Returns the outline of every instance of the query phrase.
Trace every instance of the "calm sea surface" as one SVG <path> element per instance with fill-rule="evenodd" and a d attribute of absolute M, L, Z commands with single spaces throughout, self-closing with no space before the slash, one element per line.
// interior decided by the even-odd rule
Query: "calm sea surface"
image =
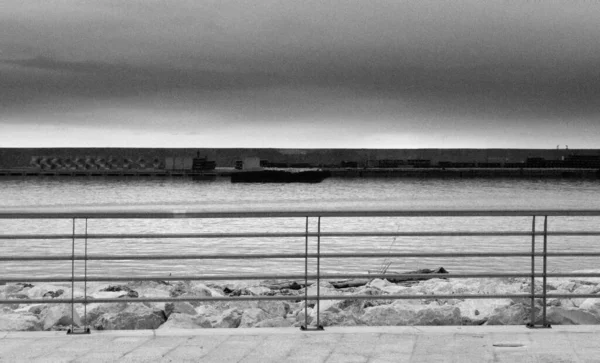
<path fill-rule="evenodd" d="M 188 179 L 114 178 L 4 178 L 0 180 L 0 209 L 89 208 L 97 209 L 132 208 L 173 210 L 200 209 L 211 211 L 237 210 L 358 209 L 499 209 L 544 208 L 600 209 L 600 181 L 571 180 L 447 179 L 430 180 L 385 178 L 330 178 L 319 184 L 230 184 L 228 177 L 211 181 L 195 181 Z M 94 239 L 88 241 L 88 254 L 171 254 L 304 252 L 304 238 L 239 238 L 235 239 L 148 239 L 126 240 Z M 531 237 L 393 237 L 373 238 L 357 237 L 329 238 L 321 239 L 321 252 L 393 252 L 530 251 Z M 150 261 L 88 261 L 88 274 L 105 276 L 126 275 L 212 274 L 303 273 L 304 260 L 188 260 L 180 261 L 154 260 Z M 196 232 L 304 232 L 305 218 L 272 219 L 250 219 L 88 220 L 88 233 L 173 233 Z M 516 217 L 504 218 L 322 218 L 321 231 L 483 231 L 491 229 L 499 231 L 531 231 L 531 218 Z M 390 271 L 405 271 L 443 266 L 451 272 L 529 272 L 530 257 L 517 258 L 459 258 L 369 259 L 324 259 L 321 263 L 322 273 L 378 271 L 387 262 L 391 262 Z M 7 256 L 21 254 L 62 255 L 71 253 L 71 240 L 0 240 L 0 254 Z M 0 273 L 4 276 L 53 276 L 70 274 L 71 262 L 0 262 Z M 72 233 L 71 220 L 0 220 L 0 234 L 21 233 Z M 549 251 L 588 251 L 600 249 L 600 237 L 553 237 L 549 238 Z M 549 218 L 549 230 L 600 230 L 600 218 L 557 218 Z M 598 268 L 598 258 L 554 258 L 549 261 L 548 271 L 563 271 Z M 85 221 L 77 220 L 76 233 L 84 233 Z M 76 240 L 76 251 L 83 252 L 84 240 Z M 310 231 L 316 231 L 317 220 L 310 219 Z M 76 263 L 77 273 L 83 273 L 83 263 Z M 316 251 L 316 241 L 310 240 L 310 250 Z M 537 229 L 542 229 L 542 219 L 538 218 Z M 541 249 L 541 237 L 536 248 Z"/>

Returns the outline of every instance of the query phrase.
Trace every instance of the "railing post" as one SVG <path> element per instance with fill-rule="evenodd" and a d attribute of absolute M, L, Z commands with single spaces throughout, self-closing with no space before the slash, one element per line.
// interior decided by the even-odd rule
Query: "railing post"
<path fill-rule="evenodd" d="M 318 217 L 317 232 L 317 278 L 316 282 L 317 286 L 317 292 L 316 309 L 317 313 L 316 327 L 309 329 L 308 324 L 308 315 L 307 311 L 308 299 L 308 218 L 310 217 L 306 216 L 305 239 L 305 324 L 301 326 L 301 330 L 325 330 L 320 324 L 320 234 L 321 216 Z"/>
<path fill-rule="evenodd" d="M 88 253 L 87 255 L 88 247 L 88 219 L 86 216 L 85 221 L 85 234 L 84 267 L 84 333 L 90 334 L 90 328 L 88 327 L 87 316 L 87 271 Z"/>
<path fill-rule="evenodd" d="M 308 327 L 307 304 L 308 306 L 308 292 L 307 294 L 308 288 L 308 226 L 309 218 L 307 215 L 306 219 L 305 230 L 305 322 L 304 326 L 301 326 L 301 330 L 306 330 Z"/>
<path fill-rule="evenodd" d="M 82 331 L 76 331 L 74 324 L 74 293 L 75 277 L 74 273 L 75 269 L 75 217 L 72 220 L 72 265 L 71 288 L 71 328 L 67 332 L 68 335 L 75 334 L 90 334 L 90 330 L 87 326 L 87 257 L 87 239 L 88 231 L 87 218 L 85 218 L 85 242 L 84 273 L 84 326 Z"/>
<path fill-rule="evenodd" d="M 532 328 L 535 327 L 535 319 L 536 321 L 535 312 L 535 244 L 536 222 L 536 217 L 535 214 L 532 218 L 532 231 L 531 254 L 531 291 L 530 314 L 530 321 L 527 325 L 528 328 Z"/>
<path fill-rule="evenodd" d="M 74 332 L 74 276 L 75 254 L 75 218 L 73 218 L 72 221 L 72 265 L 71 288 L 71 329 L 67 331 L 67 334 L 70 334 Z"/>
<path fill-rule="evenodd" d="M 544 218 L 544 228 L 543 251 L 543 308 L 543 328 L 551 328 L 551 325 L 547 323 L 546 305 L 547 301 L 547 242 L 547 227 L 548 217 L 547 214 Z"/>
<path fill-rule="evenodd" d="M 321 221 L 321 216 L 318 217 L 317 240 L 317 319 L 316 330 L 324 330 L 323 326 L 320 325 L 320 255 Z"/>

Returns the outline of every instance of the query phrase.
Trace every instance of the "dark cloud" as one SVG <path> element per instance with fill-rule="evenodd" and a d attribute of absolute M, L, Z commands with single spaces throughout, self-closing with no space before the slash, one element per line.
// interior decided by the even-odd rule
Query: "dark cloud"
<path fill-rule="evenodd" d="M 172 3 L 155 0 L 57 2 L 25 2 L 9 0 L 0 16 L 0 64 L 0 121 L 44 122 L 44 112 L 65 115 L 64 122 L 106 123 L 101 111 L 94 111 L 93 117 L 69 119 L 68 112 L 84 112 L 107 105 L 130 110 L 168 110 L 217 118 L 226 124 L 275 124 L 279 122 L 303 123 L 311 127 L 324 120 L 330 124 L 351 123 L 373 130 L 413 130 L 432 128 L 444 132 L 485 127 L 491 130 L 524 122 L 535 129 L 543 122 L 553 125 L 590 125 L 600 114 L 599 28 L 600 4 L 592 3 L 481 1 L 464 0 L 455 2 L 431 1 L 410 2 L 386 0 L 358 1 L 198 1 L 184 0 Z M 144 125 L 144 117 L 128 116 L 127 125 Z M 154 129 L 168 128 L 173 121 L 161 125 L 154 120 Z M 111 115 L 113 125 L 124 121 Z M 18 117 L 37 113 L 40 117 Z"/>

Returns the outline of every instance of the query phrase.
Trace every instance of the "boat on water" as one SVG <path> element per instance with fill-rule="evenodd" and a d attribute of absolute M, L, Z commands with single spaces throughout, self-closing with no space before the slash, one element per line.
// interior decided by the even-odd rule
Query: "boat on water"
<path fill-rule="evenodd" d="M 236 172 L 231 174 L 231 182 L 234 183 L 320 183 L 332 174 L 328 171 L 317 170 L 297 171 L 298 172 L 283 170 L 259 170 L 257 171 L 244 171 Z"/>

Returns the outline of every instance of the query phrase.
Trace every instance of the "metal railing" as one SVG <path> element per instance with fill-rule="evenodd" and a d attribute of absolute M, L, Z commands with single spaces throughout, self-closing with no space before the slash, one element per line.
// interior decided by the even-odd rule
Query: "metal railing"
<path fill-rule="evenodd" d="M 304 280 L 304 321 L 303 330 L 322 330 L 320 318 L 320 300 L 389 300 L 412 299 L 480 299 L 521 298 L 530 300 L 531 315 L 528 327 L 550 327 L 547 321 L 546 304 L 548 298 L 598 298 L 597 294 L 547 294 L 547 277 L 600 277 L 600 273 L 547 273 L 548 257 L 599 257 L 600 252 L 548 252 L 548 236 L 600 236 L 600 231 L 548 231 L 548 217 L 600 217 L 600 210 L 362 210 L 343 211 L 327 210 L 292 211 L 245 211 L 211 212 L 187 210 L 171 212 L 146 210 L 126 211 L 96 211 L 90 210 L 68 211 L 0 211 L 0 219 L 71 219 L 73 227 L 71 234 L 0 234 L 0 240 L 47 240 L 70 239 L 72 243 L 71 255 L 6 255 L 0 252 L 0 261 L 71 261 L 71 275 L 56 277 L 0 277 L 0 283 L 35 282 L 71 282 L 71 297 L 67 299 L 0 299 L 0 304 L 32 303 L 51 304 L 71 304 L 72 316 L 75 304 L 104 303 L 245 301 L 272 300 L 300 300 L 299 296 L 239 296 L 179 297 L 101 298 L 87 299 L 87 282 L 144 281 L 156 280 L 171 281 L 282 280 Z M 144 239 L 167 238 L 205 239 L 216 238 L 272 238 L 276 237 L 304 237 L 305 253 L 190 254 L 134 255 L 110 255 L 104 254 L 88 255 L 88 240 L 103 239 Z M 529 278 L 531 282 L 531 292 L 524 294 L 438 294 L 402 295 L 398 294 L 380 295 L 320 295 L 320 280 L 392 278 L 397 279 L 420 279 L 433 277 L 452 278 Z M 112 261 L 123 260 L 195 260 L 217 259 L 221 260 L 274 259 L 304 259 L 304 274 L 206 275 L 154 276 L 88 276 L 87 262 L 94 260 Z M 440 275 L 411 273 L 321 274 L 320 259 L 337 258 L 411 258 L 416 257 L 451 257 L 470 258 L 493 257 L 531 257 L 531 273 L 452 273 Z M 424 252 L 409 253 L 383 252 L 361 253 L 321 253 L 321 239 L 331 237 L 489 237 L 531 237 L 531 251 L 525 252 Z M 284 218 L 305 218 L 305 230 L 300 232 L 245 233 L 98 234 L 89 234 L 87 228 L 89 219 L 155 219 L 188 218 L 204 219 L 213 218 Z M 527 217 L 532 219 L 531 231 L 492 231 L 476 232 L 472 231 L 394 232 L 369 231 L 355 232 L 321 232 L 322 217 Z M 308 327 L 308 301 L 316 301 L 316 327 Z M 541 324 L 536 324 L 535 299 L 542 299 L 542 315 Z M 75 282 L 84 282 L 84 298 L 74 298 Z M 75 276 L 75 261 L 84 261 L 84 276 Z M 76 220 L 85 220 L 85 233 L 76 233 L 75 226 Z M 84 254 L 75 254 L 76 240 L 84 240 Z M 317 295 L 308 295 L 309 280 L 315 280 Z M 309 232 L 309 218 L 317 218 L 317 232 Z M 317 252 L 309 252 L 309 238 L 316 238 Z M 316 259 L 316 273 L 309 273 L 308 259 Z M 535 278 L 542 278 L 542 293 L 535 293 L 536 282 Z M 543 217 L 543 231 L 536 230 L 536 217 Z M 542 257 L 542 273 L 536 272 L 536 257 Z M 536 237 L 543 237 L 542 251 L 536 251 Z M 90 333 L 86 320 L 82 332 Z M 79 333 L 72 324 L 68 333 Z"/>

